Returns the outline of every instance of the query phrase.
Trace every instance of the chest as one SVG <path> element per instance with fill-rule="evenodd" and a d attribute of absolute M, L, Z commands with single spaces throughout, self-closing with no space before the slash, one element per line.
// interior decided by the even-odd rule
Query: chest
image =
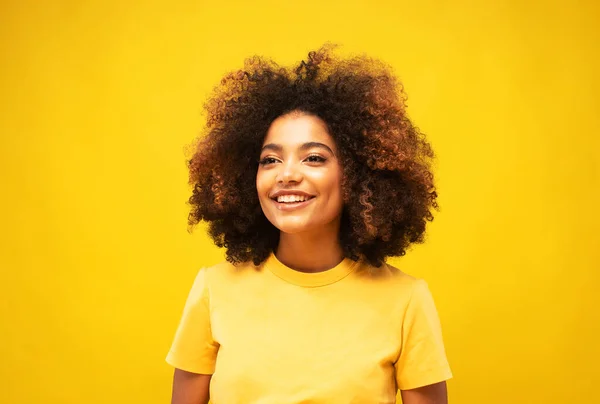
<path fill-rule="evenodd" d="M 367 299 L 357 294 L 350 294 L 343 290 L 290 288 L 259 290 L 254 294 L 234 294 L 211 299 L 211 321 L 213 336 L 220 345 L 211 391 L 215 403 L 224 402 L 252 402 L 253 397 L 260 397 L 261 403 L 309 402 L 313 403 L 360 402 L 394 402 L 396 389 L 393 374 L 393 363 L 400 349 L 400 330 L 395 308 L 384 300 Z M 232 386 L 244 395 L 243 399 L 233 396 Z"/>

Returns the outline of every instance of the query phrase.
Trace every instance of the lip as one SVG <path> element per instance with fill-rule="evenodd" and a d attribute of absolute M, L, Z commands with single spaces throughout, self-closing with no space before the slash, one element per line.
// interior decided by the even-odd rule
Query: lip
<path fill-rule="evenodd" d="M 307 197 L 311 198 L 315 196 L 299 190 L 280 190 L 268 196 L 272 199 L 276 199 L 278 196 L 287 195 L 298 195 Z"/>
<path fill-rule="evenodd" d="M 271 199 L 277 209 L 283 211 L 293 211 L 301 209 L 312 203 L 312 202 L 315 198 L 316 197 L 311 197 L 311 198 L 305 201 L 300 202 L 286 203 L 280 203 L 275 199 Z M 295 195 L 300 195 L 296 193 Z"/>

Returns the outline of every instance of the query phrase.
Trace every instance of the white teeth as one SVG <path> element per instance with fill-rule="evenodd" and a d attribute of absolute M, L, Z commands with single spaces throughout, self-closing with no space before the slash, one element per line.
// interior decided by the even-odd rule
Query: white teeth
<path fill-rule="evenodd" d="M 308 199 L 310 199 L 309 198 L 305 196 L 295 195 L 283 195 L 277 197 L 277 202 L 282 203 L 302 202 Z"/>

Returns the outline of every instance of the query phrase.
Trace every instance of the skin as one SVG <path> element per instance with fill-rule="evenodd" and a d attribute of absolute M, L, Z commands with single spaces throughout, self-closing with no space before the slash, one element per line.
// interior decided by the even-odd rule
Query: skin
<path fill-rule="evenodd" d="M 343 260 L 343 254 L 338 238 L 343 203 L 341 186 L 342 172 L 337 156 L 337 149 L 334 141 L 328 133 L 325 123 L 317 117 L 299 113 L 292 113 L 276 119 L 270 127 L 264 140 L 256 180 L 256 186 L 262 210 L 269 221 L 280 230 L 280 242 L 275 254 L 281 262 L 293 269 L 306 272 L 316 272 L 330 269 Z M 281 190 L 302 191 L 314 197 L 306 207 L 292 211 L 280 211 L 271 198 L 274 193 Z"/>
<path fill-rule="evenodd" d="M 343 205 L 342 190 L 342 170 L 337 155 L 336 144 L 328 132 L 326 124 L 318 117 L 295 111 L 278 118 L 272 123 L 263 142 L 256 179 L 256 187 L 262 209 L 268 220 L 280 230 L 280 242 L 275 254 L 282 263 L 295 270 L 306 272 L 320 272 L 334 267 L 344 259 L 338 236 Z M 173 404 L 207 404 L 209 397 L 210 375 L 202 375 L 176 370 L 173 383 Z M 446 382 L 442 382 L 414 389 L 401 391 L 403 404 L 447 404 Z M 301 191 L 315 197 L 305 207 L 291 211 L 279 210 L 272 199 L 273 194 L 281 190 Z"/>
<path fill-rule="evenodd" d="M 197 374 L 181 370 L 182 369 L 175 369 L 173 378 L 172 397 L 171 404 L 207 404 L 209 401 L 209 386 L 212 375 Z"/>
<path fill-rule="evenodd" d="M 403 404 L 447 404 L 448 402 L 446 381 L 445 381 L 409 390 L 402 390 L 401 395 Z"/>

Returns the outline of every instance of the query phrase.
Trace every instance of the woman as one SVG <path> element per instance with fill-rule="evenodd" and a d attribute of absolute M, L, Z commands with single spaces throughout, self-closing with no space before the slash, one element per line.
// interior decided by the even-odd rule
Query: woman
<path fill-rule="evenodd" d="M 402 89 L 383 63 L 364 57 L 341 60 L 333 56 L 331 47 L 322 47 L 291 71 L 257 57 L 246 61 L 244 69 L 224 77 L 207 104 L 207 128 L 189 164 L 192 185 L 190 227 L 203 220 L 210 222 L 210 234 L 218 246 L 227 248 L 227 262 L 200 270 L 190 293 L 167 362 L 175 367 L 172 404 L 207 403 L 210 395 L 213 403 L 394 403 L 399 388 L 404 404 L 447 404 L 446 383 L 452 375 L 446 359 L 437 312 L 425 282 L 412 277 L 385 263 L 386 256 L 402 256 L 411 243 L 422 242 L 425 228 L 437 204 L 430 164 L 433 154 L 428 142 L 406 116 Z"/>

